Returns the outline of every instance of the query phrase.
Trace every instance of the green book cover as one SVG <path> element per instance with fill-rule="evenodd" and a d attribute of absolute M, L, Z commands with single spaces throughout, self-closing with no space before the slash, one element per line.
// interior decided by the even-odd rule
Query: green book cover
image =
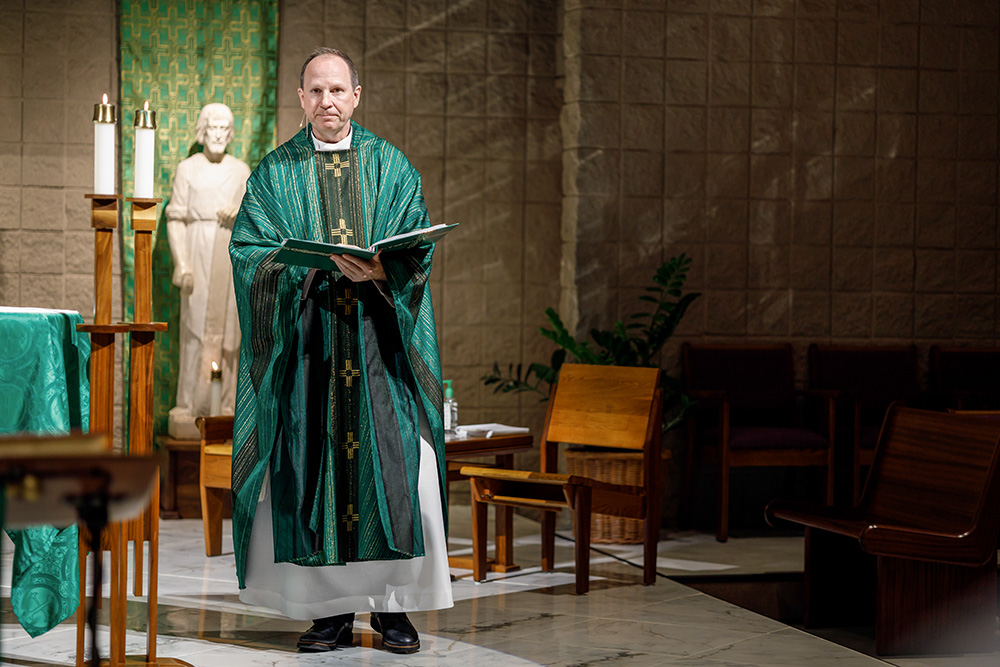
<path fill-rule="evenodd" d="M 337 272 L 337 266 L 330 257 L 333 254 L 349 254 L 369 260 L 381 251 L 396 251 L 435 243 L 459 223 L 453 224 L 442 224 L 401 234 L 384 239 L 366 248 L 343 244 L 332 244 L 294 238 L 285 239 L 274 259 L 276 262 Z"/>

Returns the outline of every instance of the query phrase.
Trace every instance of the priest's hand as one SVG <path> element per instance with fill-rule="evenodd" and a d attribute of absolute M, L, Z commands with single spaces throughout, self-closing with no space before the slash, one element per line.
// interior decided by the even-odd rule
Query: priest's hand
<path fill-rule="evenodd" d="M 386 281 L 386 276 L 378 253 L 370 260 L 346 254 L 334 254 L 330 256 L 344 275 L 354 282 L 377 281 Z"/>

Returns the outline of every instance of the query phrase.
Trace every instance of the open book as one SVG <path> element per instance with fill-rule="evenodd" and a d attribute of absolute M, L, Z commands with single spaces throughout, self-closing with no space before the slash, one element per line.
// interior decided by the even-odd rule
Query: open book
<path fill-rule="evenodd" d="M 338 270 L 336 265 L 329 256 L 333 254 L 349 254 L 366 259 L 371 259 L 377 252 L 399 250 L 433 244 L 458 225 L 454 224 L 441 224 L 427 228 L 419 229 L 386 238 L 373 244 L 367 248 L 344 244 L 332 244 L 294 238 L 285 239 L 274 259 L 275 262 L 333 271 Z"/>

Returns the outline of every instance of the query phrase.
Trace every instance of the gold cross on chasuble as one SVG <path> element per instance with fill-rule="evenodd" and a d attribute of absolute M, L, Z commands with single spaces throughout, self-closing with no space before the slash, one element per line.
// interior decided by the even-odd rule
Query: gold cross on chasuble
<path fill-rule="evenodd" d="M 346 451 L 348 460 L 353 459 L 354 453 L 359 450 L 359 442 L 355 439 L 353 431 L 348 431 L 347 436 L 347 442 L 344 443 L 342 447 Z"/>
<path fill-rule="evenodd" d="M 333 172 L 334 177 L 339 178 L 342 174 L 342 170 L 345 170 L 349 168 L 349 161 L 341 161 L 339 154 L 333 153 L 330 162 L 325 165 L 325 169 Z"/>
<path fill-rule="evenodd" d="M 347 227 L 346 220 L 343 218 L 338 218 L 338 229 L 333 231 L 333 234 L 340 238 L 335 242 L 343 244 L 347 243 L 353 239 L 354 235 L 353 229 Z"/>
<path fill-rule="evenodd" d="M 346 528 L 348 532 L 352 532 L 354 524 L 359 521 L 359 515 L 354 510 L 353 504 L 349 504 L 347 508 L 347 513 L 342 517 L 342 521 L 346 524 Z"/>
<path fill-rule="evenodd" d="M 352 360 L 347 359 L 345 363 L 345 368 L 340 371 L 340 377 L 344 378 L 346 386 L 351 387 L 354 379 L 360 376 L 360 370 L 352 368 Z"/>
<path fill-rule="evenodd" d="M 355 296 L 353 298 L 350 288 L 345 289 L 342 297 L 338 296 L 336 300 L 336 305 L 342 308 L 342 314 L 349 315 L 352 313 L 352 307 L 356 304 L 357 300 Z"/>

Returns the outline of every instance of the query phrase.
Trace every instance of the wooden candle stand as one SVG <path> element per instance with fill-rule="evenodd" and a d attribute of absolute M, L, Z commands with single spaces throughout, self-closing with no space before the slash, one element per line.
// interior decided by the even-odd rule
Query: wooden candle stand
<path fill-rule="evenodd" d="M 117 224 L 119 195 L 86 195 L 92 202 L 92 226 L 95 230 L 95 319 L 92 325 L 78 325 L 77 330 L 88 332 L 91 338 L 91 374 L 90 429 L 113 433 L 114 375 L 114 347 L 117 334 L 128 334 L 130 346 L 129 375 L 129 455 L 148 455 L 153 453 L 152 423 L 153 407 L 153 366 L 155 334 L 168 328 L 166 322 L 151 322 L 152 236 L 155 231 L 157 206 L 162 200 L 158 198 L 125 198 L 131 205 L 131 225 L 135 234 L 134 321 L 111 324 L 111 279 L 113 234 Z M 112 667 L 128 665 L 167 666 L 191 666 L 186 662 L 172 658 L 156 658 L 157 620 L 158 530 L 159 478 L 154 483 L 150 504 L 137 519 L 109 524 L 103 546 L 110 550 L 111 568 L 110 631 L 110 658 L 102 663 Z M 150 541 L 147 634 L 146 655 L 125 656 L 128 543 L 133 542 L 134 562 L 133 594 L 142 596 L 143 545 L 146 539 Z M 77 667 L 84 666 L 84 614 L 78 611 Z M 86 547 L 81 533 L 80 554 L 81 601 L 84 597 L 86 570 Z M 100 566 L 102 554 L 95 554 L 95 568 Z"/>

